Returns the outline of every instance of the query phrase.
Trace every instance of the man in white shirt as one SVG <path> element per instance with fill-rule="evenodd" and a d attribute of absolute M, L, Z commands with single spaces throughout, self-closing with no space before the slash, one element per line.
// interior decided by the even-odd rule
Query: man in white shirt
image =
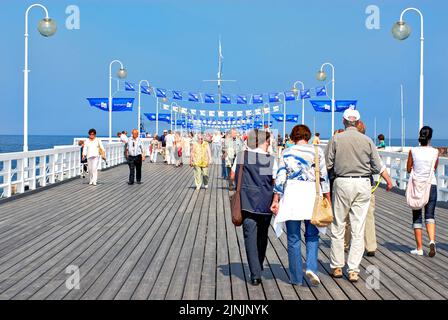
<path fill-rule="evenodd" d="M 166 145 L 166 149 L 167 157 L 166 155 L 167 163 L 168 164 L 175 164 L 174 149 L 175 137 L 171 130 L 169 130 L 168 133 L 165 138 Z"/>
<path fill-rule="evenodd" d="M 128 141 L 127 133 L 126 131 L 122 131 L 122 132 L 119 138 L 121 139 L 119 140 L 123 143 L 127 143 Z"/>
<path fill-rule="evenodd" d="M 130 171 L 128 185 L 134 185 L 134 176 L 136 170 L 136 176 L 137 184 L 141 184 L 141 173 L 142 163 L 145 159 L 145 152 L 143 144 L 139 136 L 139 132 L 135 128 L 132 132 L 132 137 L 128 139 L 128 142 L 126 148 L 126 154 Z"/>

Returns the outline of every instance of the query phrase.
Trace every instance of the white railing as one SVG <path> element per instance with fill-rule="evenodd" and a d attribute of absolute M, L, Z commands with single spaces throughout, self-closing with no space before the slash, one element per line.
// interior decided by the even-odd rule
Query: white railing
<path fill-rule="evenodd" d="M 81 158 L 80 149 L 77 145 L 69 146 L 58 146 L 53 149 L 49 149 L 25 152 L 6 153 L 0 154 L 0 198 L 6 198 L 15 194 L 19 194 L 23 193 L 27 190 L 32 190 L 69 179 L 81 175 Z M 124 144 L 120 142 L 104 143 L 105 144 L 107 163 L 101 160 L 99 168 L 100 170 L 118 165 L 126 162 L 124 151 Z"/>
<path fill-rule="evenodd" d="M 406 189 L 409 176 L 406 169 L 407 161 L 408 157 L 408 153 L 400 152 L 395 152 L 378 150 L 383 162 L 386 166 L 390 176 L 394 183 L 394 186 L 396 186 L 400 189 L 404 190 Z M 438 201 L 448 201 L 448 178 L 447 174 L 448 158 L 440 157 L 436 175 L 437 176 L 438 196 Z"/>

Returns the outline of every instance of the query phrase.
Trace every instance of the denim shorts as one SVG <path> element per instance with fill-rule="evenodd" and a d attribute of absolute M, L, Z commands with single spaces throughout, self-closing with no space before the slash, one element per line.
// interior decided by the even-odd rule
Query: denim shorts
<path fill-rule="evenodd" d="M 435 224 L 435 211 L 437 200 L 437 186 L 435 185 L 431 185 L 429 200 L 425 207 L 425 223 L 426 225 L 431 224 Z M 422 220 L 422 209 L 418 209 L 420 210 L 413 210 L 413 228 L 416 229 L 422 229 L 423 225 Z"/>

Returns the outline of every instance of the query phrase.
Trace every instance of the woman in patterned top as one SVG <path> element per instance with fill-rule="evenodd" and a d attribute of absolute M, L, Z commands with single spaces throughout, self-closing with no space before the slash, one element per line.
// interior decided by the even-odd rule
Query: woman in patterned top
<path fill-rule="evenodd" d="M 291 276 L 291 283 L 295 285 L 301 285 L 303 281 L 301 250 L 301 222 L 304 221 L 305 225 L 306 257 L 306 275 L 314 286 L 320 284 L 318 274 L 318 259 L 319 231 L 310 221 L 312 216 L 316 194 L 315 181 L 315 146 L 307 144 L 312 134 L 306 125 L 297 125 L 292 129 L 291 139 L 295 144 L 284 151 L 280 158 L 279 168 L 275 182 L 273 203 L 271 209 L 276 216 L 274 223 L 274 228 L 278 236 L 282 234 L 281 225 L 285 221 L 287 231 L 289 267 Z M 330 201 L 329 183 L 324 154 L 321 149 L 317 149 L 319 161 L 321 191 Z"/>

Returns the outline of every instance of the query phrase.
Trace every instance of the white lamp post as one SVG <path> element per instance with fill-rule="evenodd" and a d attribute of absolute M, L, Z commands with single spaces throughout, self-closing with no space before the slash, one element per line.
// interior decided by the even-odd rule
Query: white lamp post
<path fill-rule="evenodd" d="M 278 93 L 283 95 L 283 135 L 282 139 L 285 139 L 286 133 L 286 98 L 284 93 L 282 92 Z M 285 142 L 286 144 L 286 141 Z"/>
<path fill-rule="evenodd" d="M 299 92 L 296 86 L 298 85 L 296 84 L 301 84 L 303 91 L 305 88 L 304 83 L 301 81 L 298 81 L 294 82 L 292 91 L 293 91 L 297 97 Z M 304 99 L 300 99 L 302 100 L 302 125 L 306 124 L 305 123 L 304 115 L 305 111 L 305 101 Z"/>
<path fill-rule="evenodd" d="M 126 78 L 127 74 L 127 72 L 124 68 L 122 62 L 118 60 L 114 60 L 110 63 L 109 70 L 109 97 L 108 101 L 109 107 L 109 143 L 113 142 L 112 141 L 112 66 L 115 62 L 120 64 L 120 68 L 118 72 L 117 73 L 118 78 L 122 79 Z"/>
<path fill-rule="evenodd" d="M 330 66 L 332 70 L 332 81 L 331 79 L 332 85 L 332 91 L 331 108 L 331 112 L 332 124 L 330 137 L 333 136 L 334 128 L 334 123 L 335 103 L 335 69 L 333 64 L 327 62 L 321 65 L 321 67 L 317 74 L 317 80 L 321 81 L 325 81 L 327 77 L 326 73 L 322 69 L 326 66 Z"/>
<path fill-rule="evenodd" d="M 147 85 L 149 89 L 150 85 L 148 81 L 148 80 L 141 80 L 139 81 L 138 92 L 138 127 L 137 127 L 139 131 L 139 136 L 140 136 L 141 118 L 141 85 L 144 81 Z"/>
<path fill-rule="evenodd" d="M 23 90 L 24 98 L 24 116 L 23 151 L 26 152 L 28 151 L 28 74 L 30 70 L 28 68 L 28 16 L 31 9 L 35 7 L 39 7 L 43 9 L 45 13 L 45 18 L 40 21 L 38 25 L 38 30 L 42 36 L 49 37 L 53 35 L 56 32 L 57 28 L 55 21 L 49 18 L 48 11 L 44 5 L 38 4 L 33 4 L 28 7 L 25 14 L 25 28 L 24 41 L 25 45 L 24 54 L 24 92 Z"/>
<path fill-rule="evenodd" d="M 173 106 L 177 106 L 178 108 L 178 104 L 176 102 L 172 102 L 171 104 L 170 111 L 170 128 L 172 132 L 173 116 Z M 176 111 L 175 117 L 176 119 L 174 120 L 175 126 L 175 130 L 177 130 L 177 113 Z"/>
<path fill-rule="evenodd" d="M 403 19 L 404 14 L 409 11 L 413 11 L 417 12 L 420 16 L 421 25 L 420 32 L 420 85 L 419 108 L 419 130 L 423 127 L 424 119 L 423 115 L 424 113 L 424 20 L 423 15 L 421 11 L 415 8 L 408 8 L 403 10 L 400 16 L 400 20 L 394 24 L 392 29 L 392 33 L 395 38 L 399 40 L 404 40 L 408 38 L 411 32 L 411 28 Z"/>

